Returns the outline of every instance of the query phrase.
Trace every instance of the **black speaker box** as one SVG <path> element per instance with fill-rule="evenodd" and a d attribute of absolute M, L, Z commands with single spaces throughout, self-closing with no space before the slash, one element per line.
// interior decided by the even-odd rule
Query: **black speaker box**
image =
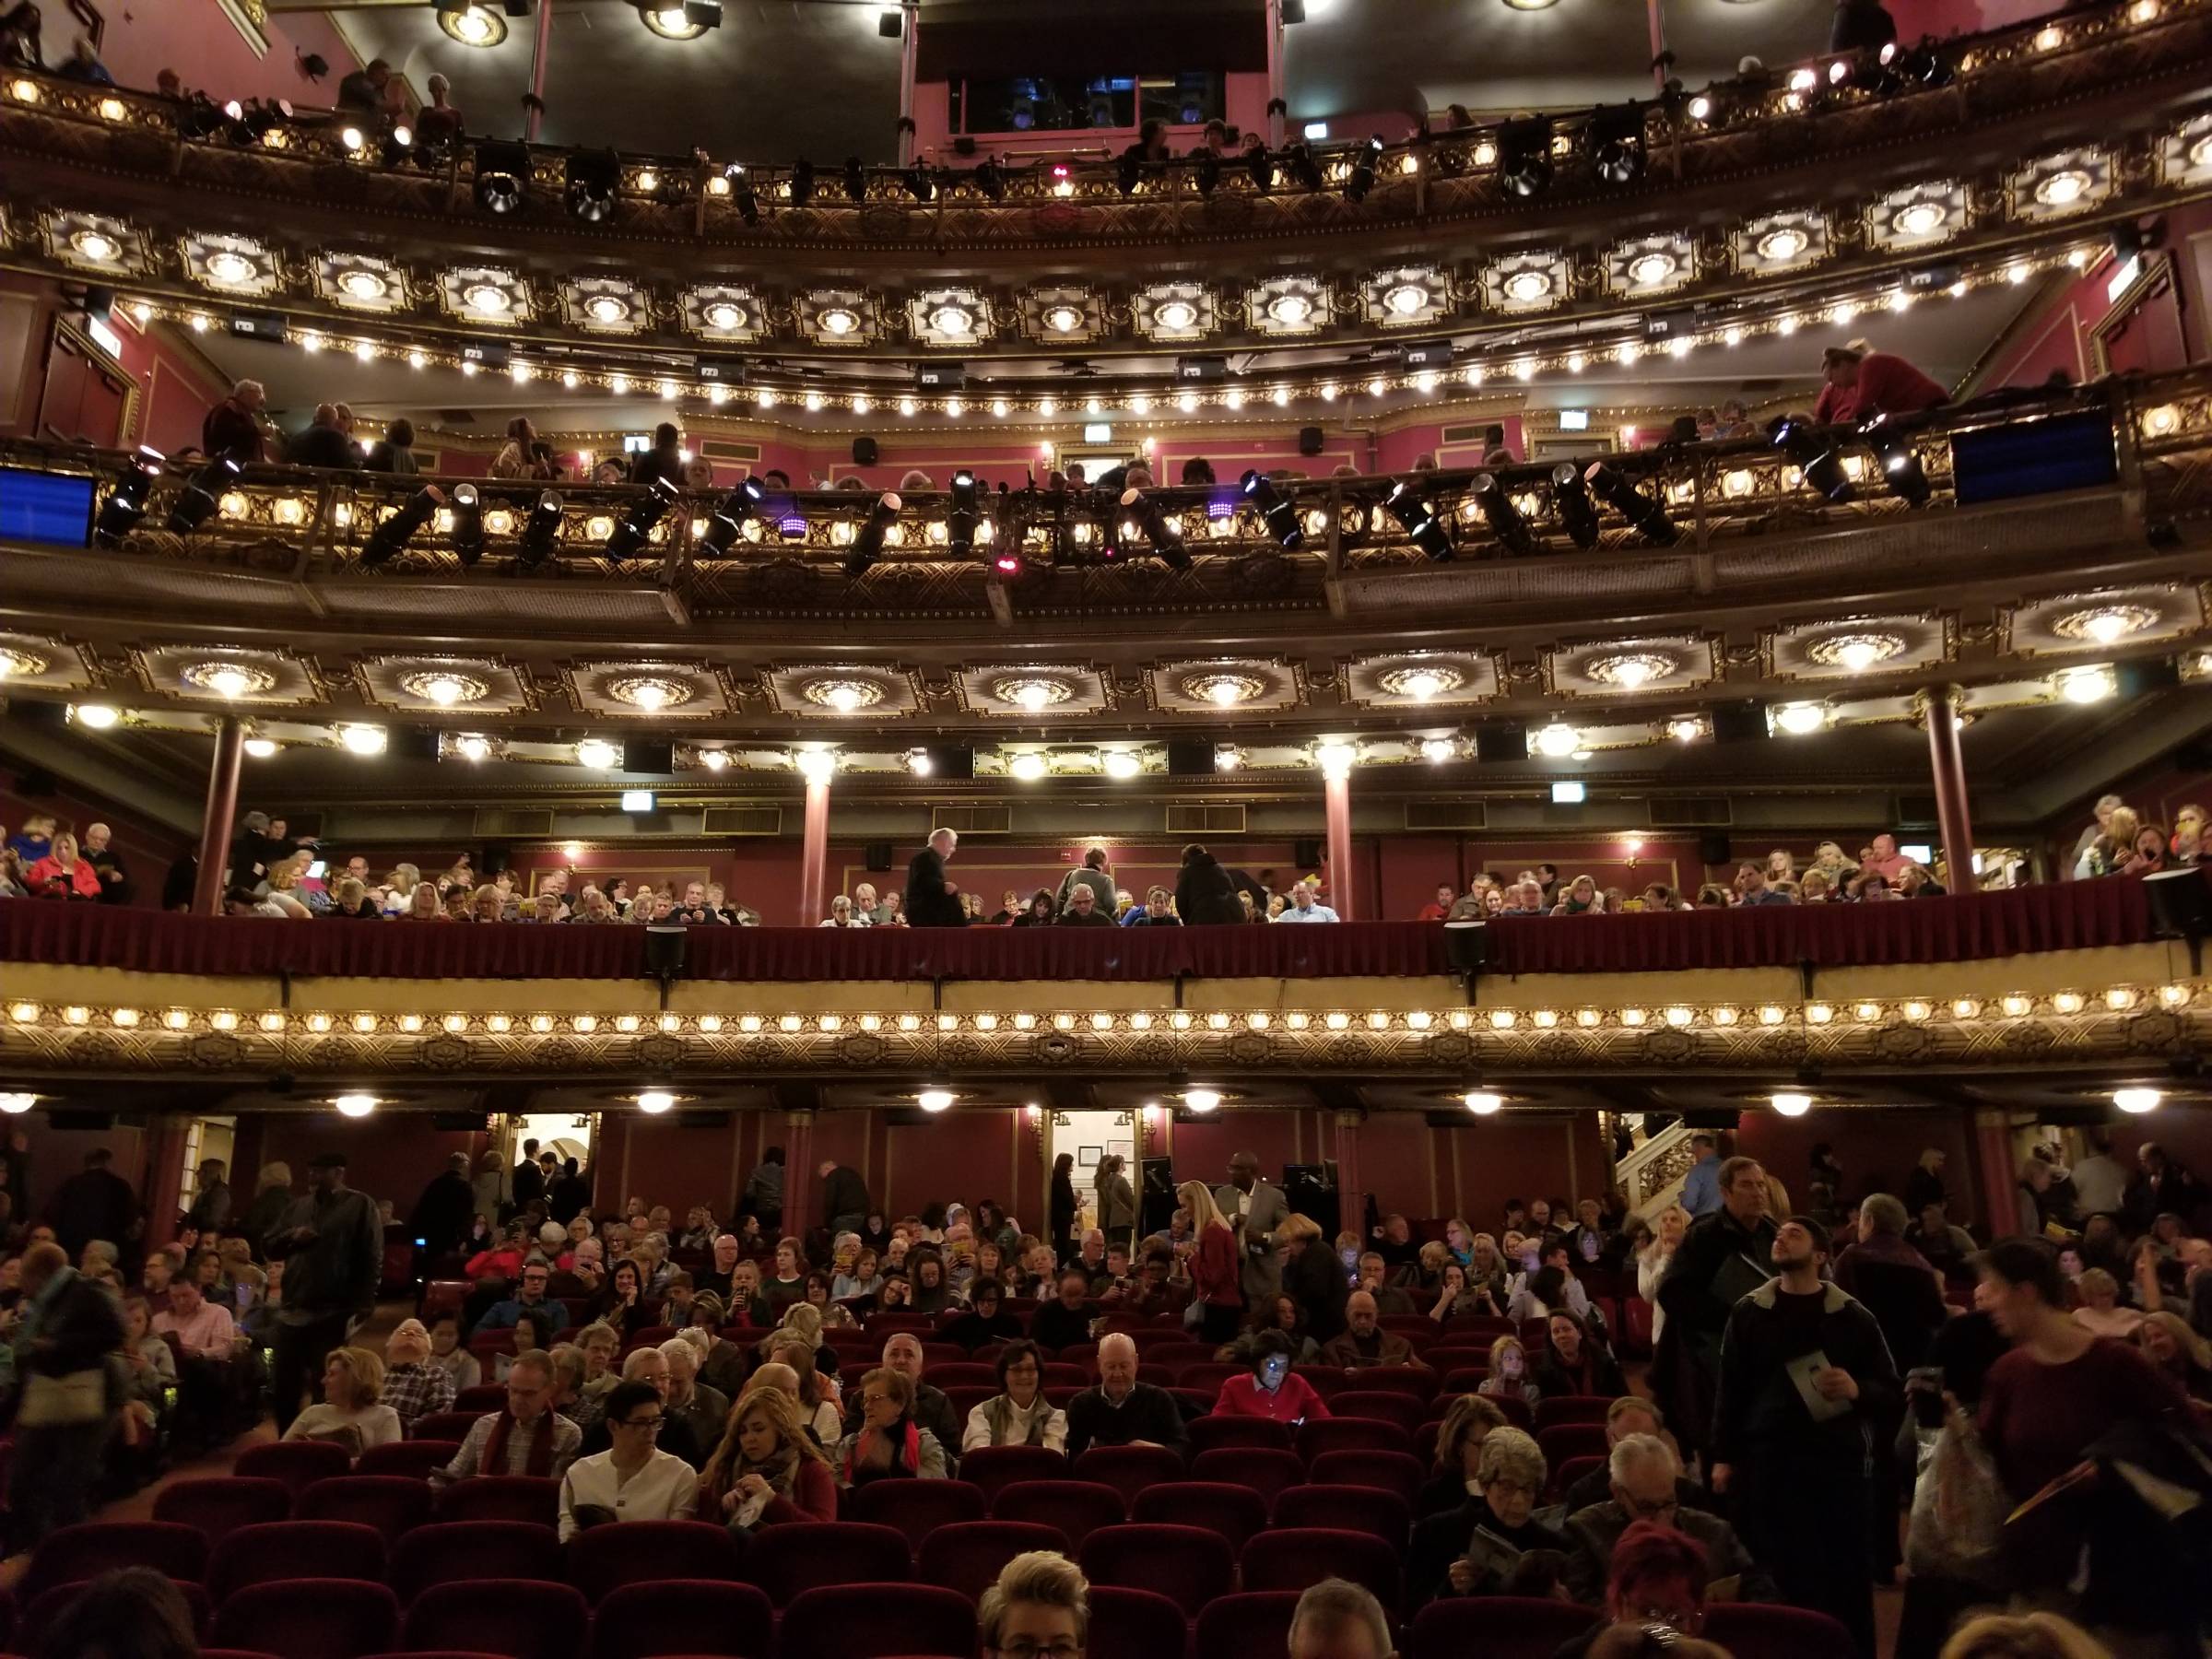
<path fill-rule="evenodd" d="M 894 853 L 892 844 L 885 841 L 876 841 L 865 844 L 865 868 L 872 873 L 889 872 L 894 866 Z"/>
<path fill-rule="evenodd" d="M 2174 659 L 2159 658 L 2124 663 L 2119 665 L 2116 676 L 2121 695 L 2129 698 L 2137 697 L 2150 692 L 2176 688 L 2181 685 L 2179 664 Z"/>
<path fill-rule="evenodd" d="M 440 759 L 441 741 L 439 732 L 430 728 L 402 726 L 390 733 L 389 747 L 394 754 L 404 759 L 434 762 Z"/>
<path fill-rule="evenodd" d="M 1709 830 L 1700 832 L 1699 851 L 1700 862 L 1709 865 L 1727 863 L 1730 857 L 1730 838 L 1724 830 Z"/>
<path fill-rule="evenodd" d="M 488 843 L 483 847 L 477 867 L 483 878 L 488 879 L 512 868 L 512 848 L 504 843 Z"/>
<path fill-rule="evenodd" d="M 671 741 L 630 738 L 623 743 L 623 763 L 625 771 L 637 773 L 673 774 L 673 745 Z"/>
<path fill-rule="evenodd" d="M 1765 740 L 1769 735 L 1764 705 L 1756 700 L 1717 704 L 1711 713 L 1715 743 L 1730 743 Z"/>
<path fill-rule="evenodd" d="M 67 725 L 67 704 L 61 701 L 43 701 L 21 700 L 10 703 L 7 710 L 8 718 L 13 723 L 25 726 L 49 730 L 62 730 Z"/>
<path fill-rule="evenodd" d="M 1211 776 L 1216 771 L 1213 743 L 1204 739 L 1170 739 L 1168 746 L 1169 772 L 1171 776 L 1181 777 Z"/>
<path fill-rule="evenodd" d="M 53 773 L 41 768 L 29 768 L 17 774 L 17 793 L 27 798 L 44 797 L 54 794 L 58 787 L 58 781 Z"/>
<path fill-rule="evenodd" d="M 488 1127 L 488 1115 L 482 1112 L 445 1112 L 431 1114 L 431 1126 L 435 1131 L 453 1133 L 486 1133 Z"/>
<path fill-rule="evenodd" d="M 1339 1196 L 1330 1167 L 1324 1164 L 1286 1164 L 1283 1174 L 1283 1190 L 1292 1212 L 1307 1216 L 1321 1226 L 1323 1241 L 1333 1241 L 1339 1229 Z"/>
<path fill-rule="evenodd" d="M 1164 1158 L 1147 1158 L 1141 1160 L 1136 1184 L 1140 1196 L 1140 1222 L 1143 1237 L 1166 1230 L 1177 1206 L 1175 1181 L 1171 1159 Z"/>
<path fill-rule="evenodd" d="M 1525 723 L 1513 720 L 1486 720 L 1476 724 L 1474 729 L 1475 750 L 1478 762 L 1486 764 L 1503 764 L 1525 761 L 1528 758 L 1527 729 Z"/>
<path fill-rule="evenodd" d="M 1308 426 L 1300 429 L 1299 432 L 1299 453 L 1303 456 L 1318 456 L 1324 452 L 1324 437 L 1322 428 Z"/>
<path fill-rule="evenodd" d="M 116 1117 L 112 1112 L 53 1109 L 46 1113 L 47 1127 L 55 1130 L 106 1132 L 115 1128 Z"/>
<path fill-rule="evenodd" d="M 1317 869 L 1324 862 L 1324 842 L 1319 839 L 1302 838 L 1294 841 L 1293 863 L 1304 870 Z"/>
<path fill-rule="evenodd" d="M 85 290 L 84 309 L 88 317 L 105 323 L 111 318 L 116 298 L 115 289 L 104 285 L 89 285 Z"/>
<path fill-rule="evenodd" d="M 931 778 L 939 780 L 968 781 L 973 778 L 973 750 L 966 746 L 944 746 L 931 745 L 926 748 L 932 763 Z"/>
<path fill-rule="evenodd" d="M 688 928 L 682 925 L 653 924 L 645 928 L 644 947 L 644 970 L 649 974 L 666 977 L 680 976 L 685 971 L 688 945 Z"/>
<path fill-rule="evenodd" d="M 873 437 L 862 436 L 853 440 L 851 454 L 853 463 L 857 465 L 873 466 L 879 463 L 879 445 Z"/>

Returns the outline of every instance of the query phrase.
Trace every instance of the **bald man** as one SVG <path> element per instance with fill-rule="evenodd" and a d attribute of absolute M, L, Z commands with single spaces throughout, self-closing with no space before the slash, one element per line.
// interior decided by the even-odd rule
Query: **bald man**
<path fill-rule="evenodd" d="M 1320 1363 L 1330 1368 L 1359 1369 L 1385 1366 L 1408 1366 L 1416 1363 L 1408 1340 L 1381 1328 L 1378 1300 L 1365 1289 L 1353 1292 L 1346 1305 L 1347 1330 L 1320 1347 Z"/>
<path fill-rule="evenodd" d="M 1089 1445 L 1161 1445 L 1182 1450 L 1187 1437 L 1176 1402 L 1165 1390 L 1137 1380 L 1137 1349 L 1129 1335 L 1116 1332 L 1100 1340 L 1098 1352 L 1099 1384 L 1075 1396 L 1066 1408 L 1068 1424 L 1066 1453 L 1071 1464 Z"/>

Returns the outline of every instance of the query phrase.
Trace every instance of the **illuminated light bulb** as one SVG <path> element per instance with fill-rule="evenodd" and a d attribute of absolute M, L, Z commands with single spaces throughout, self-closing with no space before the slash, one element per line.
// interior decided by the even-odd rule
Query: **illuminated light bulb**
<path fill-rule="evenodd" d="M 1504 1097 L 1497 1091 L 1478 1090 L 1467 1090 L 1463 1097 L 1464 1102 L 1469 1111 L 1477 1115 L 1488 1116 L 1497 1113 L 1504 1106 Z"/>
<path fill-rule="evenodd" d="M 1778 1114 L 1787 1117 L 1798 1117 L 1806 1114 L 1814 1103 L 1808 1094 L 1794 1092 L 1776 1092 L 1771 1098 L 1771 1104 Z"/>
<path fill-rule="evenodd" d="M 1040 416 L 1048 418 L 1056 415 L 1058 410 L 1057 401 L 1050 396 L 1040 400 L 1036 409 Z M 863 413 L 865 411 L 856 408 L 855 413 Z"/>
<path fill-rule="evenodd" d="M 677 1102 L 674 1093 L 664 1090 L 647 1090 L 640 1093 L 636 1098 L 636 1102 L 641 1112 L 650 1115 L 659 1115 L 671 1110 Z"/>
<path fill-rule="evenodd" d="M 1182 1100 L 1186 1108 L 1194 1112 L 1204 1113 L 1214 1112 L 1221 1104 L 1222 1096 L 1218 1090 L 1203 1088 L 1186 1089 Z"/>
<path fill-rule="evenodd" d="M 1367 391 L 1371 395 L 1378 397 L 1383 395 L 1387 388 L 1384 380 L 1380 377 L 1373 377 L 1367 383 Z"/>
<path fill-rule="evenodd" d="M 245 739 L 242 748 L 248 757 L 257 759 L 270 759 L 278 752 L 278 745 L 272 739 L 256 737 Z"/>
<path fill-rule="evenodd" d="M 1469 388 L 1479 388 L 1485 382 L 1485 370 L 1479 365 L 1471 365 L 1464 371 L 1463 380 Z"/>
<path fill-rule="evenodd" d="M 1184 414 L 1194 412 L 1198 406 L 1198 398 L 1196 393 L 1187 390 L 1179 394 L 1176 406 Z"/>
<path fill-rule="evenodd" d="M 1046 769 L 1044 758 L 1036 752 L 1029 751 L 1015 756 L 1008 768 L 1012 776 L 1021 782 L 1034 782 L 1042 778 Z"/>
<path fill-rule="evenodd" d="M 1318 388 L 1318 396 L 1324 402 L 1334 402 L 1338 394 L 1338 387 L 1333 382 L 1325 382 Z"/>
<path fill-rule="evenodd" d="M 431 679 L 425 687 L 425 693 L 430 700 L 443 706 L 451 706 L 461 700 L 465 688 L 458 680 L 443 676 Z"/>
<path fill-rule="evenodd" d="M 357 756 L 369 757 L 382 753 L 386 747 L 387 735 L 382 727 L 357 724 L 341 727 L 340 740 L 344 747 Z"/>
<path fill-rule="evenodd" d="M 371 361 L 375 354 L 375 347 L 371 342 L 363 340 L 357 342 L 353 347 L 353 354 L 358 361 L 365 363 Z"/>
<path fill-rule="evenodd" d="M 944 406 L 944 412 L 947 418 L 955 419 L 960 418 L 965 414 L 965 404 L 959 399 L 948 399 Z"/>
<path fill-rule="evenodd" d="M 2162 1093 L 2159 1089 L 2145 1087 L 2129 1087 L 2114 1090 L 2112 1096 L 2114 1106 L 2124 1112 L 2133 1114 L 2146 1113 L 2157 1110 L 2162 1101 Z"/>
<path fill-rule="evenodd" d="M 1104 759 L 1104 769 L 1109 776 L 1120 780 L 1126 780 L 1137 776 L 1141 770 L 1141 759 L 1136 754 L 1126 750 L 1107 751 Z"/>
<path fill-rule="evenodd" d="M 1289 388 L 1278 386 L 1270 394 L 1271 402 L 1277 407 L 1287 407 L 1290 400 Z"/>
<path fill-rule="evenodd" d="M 917 407 L 915 400 L 910 397 L 900 398 L 897 407 L 900 416 L 910 418 L 915 415 Z"/>
<path fill-rule="evenodd" d="M 2109 667 L 2098 666 L 2069 671 L 2059 677 L 2058 688 L 2064 699 L 2071 703 L 2085 704 L 2098 701 L 2113 694 L 2117 688 L 2116 677 Z"/>
<path fill-rule="evenodd" d="M 1141 416 L 1149 413 L 1153 403 L 1148 396 L 1138 394 L 1130 398 L 1128 406 L 1132 413 Z"/>
<path fill-rule="evenodd" d="M 1523 359 L 1513 364 L 1512 371 L 1515 379 L 1524 382 L 1532 380 L 1536 369 L 1535 362 L 1529 359 Z"/>
<path fill-rule="evenodd" d="M 1792 703 L 1784 706 L 1774 714 L 1776 727 L 1792 735 L 1806 735 L 1821 730 L 1828 723 L 1828 714 L 1825 707 L 1813 703 Z"/>
<path fill-rule="evenodd" d="M 464 360 L 460 366 L 461 372 L 465 378 L 474 378 L 478 372 L 478 366 L 474 360 Z"/>
<path fill-rule="evenodd" d="M 2014 285 L 2021 285 L 2028 281 L 2031 273 L 2029 266 L 2021 263 L 2016 263 L 2006 267 L 2006 276 L 2007 282 Z"/>
<path fill-rule="evenodd" d="M 378 1097 L 365 1093 L 347 1093 L 335 1098 L 334 1106 L 340 1114 L 351 1118 L 363 1118 L 372 1113 L 380 1103 Z"/>
<path fill-rule="evenodd" d="M 474 762 L 480 762 L 488 758 L 492 747 L 488 739 L 480 735 L 472 735 L 462 736 L 456 743 L 456 748 L 463 758 Z"/>
<path fill-rule="evenodd" d="M 1565 366 L 1569 372 L 1577 374 L 1582 373 L 1586 365 L 1586 358 L 1583 352 L 1571 352 L 1565 360 Z"/>
<path fill-rule="evenodd" d="M 2110 644 L 2130 631 L 2129 622 L 2123 615 L 2106 610 L 2093 616 L 2085 623 L 2085 630 L 2100 643 Z"/>
<path fill-rule="evenodd" d="M 614 770 L 622 763 L 622 752 L 612 743 L 605 739 L 588 738 L 578 742 L 575 751 L 578 762 L 586 768 L 604 771 Z"/>
<path fill-rule="evenodd" d="M 1554 723 L 1539 730 L 1535 736 L 1535 747 L 1540 754 L 1552 759 L 1566 758 L 1582 746 L 1579 735 L 1572 727 L 1560 723 Z"/>
<path fill-rule="evenodd" d="M 917 1105 L 925 1112 L 939 1113 L 947 1110 L 954 1104 L 955 1097 L 951 1090 L 933 1088 L 921 1089 L 916 1096 Z"/>

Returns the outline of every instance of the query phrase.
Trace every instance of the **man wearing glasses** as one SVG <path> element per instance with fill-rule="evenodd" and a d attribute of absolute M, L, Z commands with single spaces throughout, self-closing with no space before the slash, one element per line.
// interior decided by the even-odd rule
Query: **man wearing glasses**
<path fill-rule="evenodd" d="M 1771 1577 L 1751 1558 L 1732 1526 L 1718 1515 L 1679 1504 L 1679 1465 L 1670 1447 L 1653 1434 L 1631 1433 L 1616 1441 L 1609 1453 L 1610 1499 L 1571 1512 L 1564 1524 L 1571 1550 L 1563 1578 L 1571 1596 L 1587 1606 L 1604 1606 L 1614 1548 L 1629 1526 L 1638 1521 L 1649 1521 L 1687 1534 L 1703 1548 L 1712 1576 L 1708 1594 L 1732 1579 L 1737 1581 L 1731 1600 L 1770 1603 L 1780 1599 Z"/>
<path fill-rule="evenodd" d="M 977 1604 L 982 1659 L 1083 1659 L 1088 1628 L 1088 1583 L 1079 1569 L 1055 1551 L 1035 1551 L 1015 1556 Z"/>
<path fill-rule="evenodd" d="M 611 1432 L 611 1450 L 572 1463 L 562 1481 L 558 1535 L 564 1543 L 590 1526 L 626 1521 L 689 1519 L 693 1514 L 698 1496 L 698 1475 L 687 1462 L 657 1447 L 665 1412 L 660 1390 L 651 1382 L 628 1380 L 609 1392 L 604 1420 Z"/>

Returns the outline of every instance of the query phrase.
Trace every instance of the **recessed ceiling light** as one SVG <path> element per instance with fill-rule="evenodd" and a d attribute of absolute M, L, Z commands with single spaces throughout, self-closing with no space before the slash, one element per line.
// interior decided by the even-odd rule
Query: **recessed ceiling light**
<path fill-rule="evenodd" d="M 676 1103 L 676 1096 L 669 1091 L 654 1089 L 639 1092 L 635 1100 L 641 1112 L 650 1115 L 659 1115 L 671 1110 Z"/>
<path fill-rule="evenodd" d="M 1462 1098 L 1468 1110 L 1477 1115 L 1490 1115 L 1499 1112 L 1504 1104 L 1504 1099 L 1502 1095 L 1494 1091 L 1477 1089 L 1466 1091 Z"/>
<path fill-rule="evenodd" d="M 1805 735 L 1822 730 L 1829 723 L 1828 710 L 1820 704 L 1801 702 L 1785 705 L 1774 712 L 1774 724 L 1779 729 L 1791 735 Z"/>
<path fill-rule="evenodd" d="M 1539 270 L 1524 270 L 1514 273 L 1504 280 L 1503 290 L 1508 298 L 1518 302 L 1526 303 L 1540 300 L 1551 292 L 1553 284 L 1550 275 Z"/>
<path fill-rule="evenodd" d="M 387 735 L 382 727 L 355 724 L 340 728 L 340 741 L 345 748 L 357 755 L 366 757 L 382 754 L 387 746 Z"/>
<path fill-rule="evenodd" d="M 501 43 L 507 38 L 508 29 L 504 18 L 478 5 L 472 4 L 458 11 L 441 10 L 436 17 L 440 27 L 451 39 L 471 47 L 488 48 Z"/>
<path fill-rule="evenodd" d="M 372 1113 L 380 1103 L 379 1097 L 366 1093 L 347 1093 L 336 1097 L 333 1103 L 339 1113 L 350 1118 L 363 1118 Z"/>
<path fill-rule="evenodd" d="M 590 299 L 585 307 L 588 315 L 595 322 L 605 324 L 613 324 L 629 320 L 630 311 L 629 304 L 613 294 L 601 294 Z"/>
<path fill-rule="evenodd" d="M 1194 326 L 1198 319 L 1197 309 L 1190 302 L 1179 300 L 1170 301 L 1159 307 L 1154 314 L 1157 324 L 1166 329 L 1177 332 L 1187 331 Z"/>
<path fill-rule="evenodd" d="M 916 1102 L 923 1111 L 934 1113 L 948 1110 L 954 1104 L 955 1097 L 950 1090 L 939 1088 L 926 1088 L 917 1092 Z"/>
<path fill-rule="evenodd" d="M 1045 312 L 1044 319 L 1047 328 L 1055 333 L 1065 334 L 1076 332 L 1083 325 L 1084 312 L 1075 306 L 1064 304 L 1053 307 Z"/>
<path fill-rule="evenodd" d="M 1183 1096 L 1183 1101 L 1186 1108 L 1194 1112 L 1204 1113 L 1213 1112 L 1221 1104 L 1222 1095 L 1217 1090 L 1205 1088 L 1186 1089 Z"/>
<path fill-rule="evenodd" d="M 747 313 L 739 306 L 728 301 L 716 301 L 705 307 L 702 315 L 705 322 L 712 329 L 723 332 L 732 332 L 743 327 L 747 320 Z"/>
<path fill-rule="evenodd" d="M 2119 1110 L 2134 1114 L 2147 1113 L 2157 1109 L 2162 1103 L 2162 1093 L 2159 1089 L 2146 1087 L 2128 1087 L 2113 1090 L 2112 1102 Z"/>
<path fill-rule="evenodd" d="M 1776 1092 L 1771 1096 L 1771 1104 L 1776 1112 L 1786 1117 L 1797 1117 L 1805 1115 L 1814 1104 L 1809 1095 L 1798 1092 Z"/>
<path fill-rule="evenodd" d="M 1034 782 L 1042 778 L 1046 770 L 1044 757 L 1033 751 L 1027 751 L 1016 756 L 1011 762 L 1009 769 L 1011 775 L 1020 782 Z"/>

